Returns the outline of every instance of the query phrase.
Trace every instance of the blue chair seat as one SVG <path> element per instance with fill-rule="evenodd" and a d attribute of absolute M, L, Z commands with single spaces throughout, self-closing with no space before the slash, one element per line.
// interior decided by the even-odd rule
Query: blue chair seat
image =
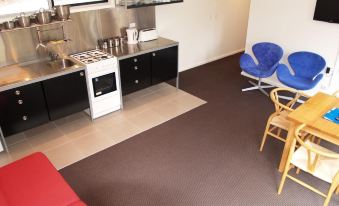
<path fill-rule="evenodd" d="M 263 89 L 266 88 L 274 87 L 269 85 L 262 86 L 262 78 L 266 78 L 272 76 L 276 70 L 279 63 L 283 55 L 283 50 L 280 46 L 273 43 L 267 42 L 261 42 L 253 45 L 252 50 L 255 57 L 258 61 L 258 64 L 256 64 L 255 59 L 248 54 L 243 54 L 240 59 L 240 66 L 243 71 L 253 76 L 258 78 L 258 84 L 251 81 L 250 82 L 254 87 L 242 89 L 242 91 L 259 90 L 268 96 L 268 93 Z"/>
<path fill-rule="evenodd" d="M 287 66 L 282 64 L 278 66 L 277 73 L 278 79 L 285 85 L 298 90 L 308 90 L 313 88 L 320 82 L 323 77 L 323 74 L 319 74 L 314 80 L 306 78 L 295 76 L 291 74 L 287 67 Z"/>
<path fill-rule="evenodd" d="M 294 74 L 291 73 L 286 65 L 280 64 L 277 69 L 277 76 L 281 83 L 285 84 L 285 85 L 298 90 L 309 90 L 313 88 L 322 80 L 323 76 L 324 75 L 320 73 L 326 68 L 326 62 L 320 55 L 310 52 L 297 52 L 292 54 L 288 57 L 288 61 L 291 67 L 294 72 Z"/>

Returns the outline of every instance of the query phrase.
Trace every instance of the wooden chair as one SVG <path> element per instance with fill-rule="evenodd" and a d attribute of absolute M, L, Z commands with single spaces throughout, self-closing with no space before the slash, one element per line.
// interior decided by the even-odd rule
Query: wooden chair
<path fill-rule="evenodd" d="M 278 194 L 281 194 L 285 181 L 287 177 L 303 186 L 320 195 L 325 198 L 324 206 L 328 205 L 332 196 L 334 192 L 339 186 L 339 154 L 336 153 L 316 144 L 315 144 L 308 140 L 302 140 L 302 131 L 307 125 L 303 124 L 296 129 L 295 137 L 292 143 L 291 150 L 290 150 L 286 165 L 281 181 L 278 191 Z M 328 194 L 325 194 L 308 184 L 288 174 L 289 170 L 294 167 L 299 168 L 304 171 L 318 178 L 331 184 Z M 297 142 L 301 145 L 297 150 L 295 150 Z"/>
<path fill-rule="evenodd" d="M 277 88 L 272 90 L 270 94 L 271 99 L 275 106 L 275 113 L 271 114 L 267 122 L 267 123 L 262 141 L 260 148 L 262 152 L 267 138 L 269 136 L 273 137 L 281 141 L 285 142 L 286 135 L 282 136 L 282 130 L 288 131 L 289 127 L 289 120 L 287 119 L 287 115 L 294 110 L 296 106 L 303 102 L 304 100 L 309 98 L 309 96 L 305 94 L 293 89 L 281 88 Z M 284 105 L 283 100 L 286 99 L 279 98 L 281 93 L 290 93 L 294 95 L 289 101 L 288 99 Z"/>

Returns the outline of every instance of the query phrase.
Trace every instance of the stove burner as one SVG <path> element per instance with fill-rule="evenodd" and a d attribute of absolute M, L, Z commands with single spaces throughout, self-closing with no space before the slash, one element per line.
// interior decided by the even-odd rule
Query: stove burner
<path fill-rule="evenodd" d="M 91 50 L 93 51 L 88 51 L 81 53 L 72 55 L 72 57 L 73 57 L 78 60 L 86 64 L 89 64 L 103 60 L 109 59 L 113 57 L 112 56 L 108 54 L 98 50 Z"/>

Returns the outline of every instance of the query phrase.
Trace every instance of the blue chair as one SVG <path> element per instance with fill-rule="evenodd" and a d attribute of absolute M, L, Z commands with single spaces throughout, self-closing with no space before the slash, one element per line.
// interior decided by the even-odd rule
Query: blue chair
<path fill-rule="evenodd" d="M 323 57 L 317 54 L 310 52 L 297 52 L 292 54 L 288 57 L 288 61 L 293 71 L 294 71 L 294 76 L 290 71 L 286 65 L 282 64 L 279 65 L 277 71 L 277 76 L 281 83 L 282 83 L 289 87 L 299 90 L 308 90 L 313 88 L 320 82 L 323 77 L 323 74 L 319 74 L 326 68 L 326 62 Z"/>
<path fill-rule="evenodd" d="M 253 90 L 259 90 L 263 93 L 268 96 L 268 93 L 263 89 L 267 88 L 271 88 L 274 86 L 262 86 L 262 78 L 266 78 L 272 76 L 275 72 L 279 63 L 283 56 L 283 49 L 279 46 L 273 43 L 265 42 L 261 42 L 263 43 L 258 43 L 253 46 L 252 50 L 255 56 L 258 61 L 258 64 L 256 64 L 253 58 L 248 54 L 243 54 L 240 59 L 240 66 L 243 71 L 253 76 L 258 78 L 258 84 L 251 81 L 249 81 L 254 87 L 247 88 L 242 90 L 243 92 Z"/>

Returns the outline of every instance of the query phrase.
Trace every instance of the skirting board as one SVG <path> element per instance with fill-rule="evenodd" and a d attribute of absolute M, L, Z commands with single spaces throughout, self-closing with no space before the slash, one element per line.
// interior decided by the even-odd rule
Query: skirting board
<path fill-rule="evenodd" d="M 185 66 L 181 68 L 179 68 L 179 70 L 180 72 L 195 68 L 196 67 L 212 62 L 226 57 L 231 56 L 238 53 L 246 51 L 245 50 L 245 48 L 237 50 L 236 50 L 222 55 L 211 58 L 196 64 L 189 66 Z"/>

